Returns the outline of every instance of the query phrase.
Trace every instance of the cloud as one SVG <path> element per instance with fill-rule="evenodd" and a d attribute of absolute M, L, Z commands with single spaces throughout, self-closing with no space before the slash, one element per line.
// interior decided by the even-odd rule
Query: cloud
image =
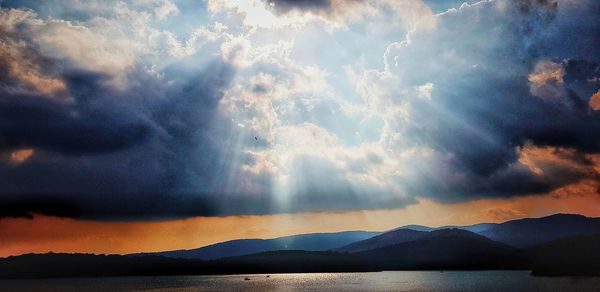
<path fill-rule="evenodd" d="M 593 95 L 592 96 L 589 101 L 589 107 L 594 110 L 596 111 L 600 110 L 600 90 Z"/>
<path fill-rule="evenodd" d="M 565 96 L 563 79 L 565 71 L 561 64 L 545 60 L 541 60 L 536 64 L 533 72 L 529 74 L 528 79 L 530 82 L 530 91 L 535 96 L 551 100 L 558 100 L 563 96 Z"/>
<path fill-rule="evenodd" d="M 293 1 L 287 0 L 267 0 L 266 3 L 274 9 L 277 13 L 284 14 L 289 12 L 293 10 L 307 11 L 322 10 L 326 10 L 331 9 L 332 5 L 331 0 L 314 0 L 316 1 L 306 0 Z"/>
<path fill-rule="evenodd" d="M 52 215 L 110 219 L 123 218 L 156 218 L 219 214 L 218 207 L 211 209 L 212 202 L 209 193 L 221 194 L 220 184 L 215 178 L 224 170 L 217 168 L 230 124 L 216 109 L 235 69 L 217 55 L 197 61 L 198 47 L 220 41 L 218 36 L 223 28 L 217 25 L 207 28 L 199 28 L 190 34 L 190 56 L 174 56 L 149 42 L 122 41 L 122 29 L 128 25 L 121 18 L 123 13 L 143 18 L 144 12 L 133 12 L 124 3 L 114 6 L 113 15 L 72 22 L 53 19 L 42 19 L 37 13 L 16 9 L 2 9 L 2 42 L 4 51 L 11 54 L 9 72 L 2 76 L 0 112 L 0 150 L 11 154 L 11 159 L 0 161 L 0 201 L 4 213 L 20 216 L 34 212 Z M 66 102 L 58 98 L 52 83 L 63 84 L 69 98 Z M 151 34 L 159 30 L 144 28 L 149 22 L 142 22 L 140 29 Z M 36 155 L 26 155 L 23 148 L 31 149 Z M 132 35 L 140 35 L 140 30 L 131 30 Z"/>
<path fill-rule="evenodd" d="M 430 156 L 417 158 L 411 165 L 418 165 L 413 172 L 396 176 L 407 193 L 429 196 L 441 201 L 458 201 L 481 197 L 505 197 L 546 192 L 577 181 L 588 175 L 555 164 L 545 175 L 539 175 L 519 163 L 518 147 L 530 143 L 547 146 L 575 148 L 585 152 L 598 152 L 597 145 L 588 133 L 597 133 L 597 117 L 580 108 L 582 100 L 577 93 L 587 90 L 574 75 L 589 75 L 583 67 L 578 68 L 573 61 L 566 61 L 566 65 L 549 61 L 540 55 L 549 48 L 561 48 L 558 43 L 547 44 L 543 39 L 575 23 L 566 24 L 559 17 L 565 13 L 546 3 L 527 3 L 526 9 L 520 4 L 513 6 L 508 1 L 495 1 L 463 6 L 459 9 L 440 14 L 436 31 L 412 35 L 403 45 L 390 45 L 384 56 L 384 71 L 365 70 L 357 90 L 366 101 L 365 114 L 383 116 L 386 124 L 381 141 L 387 150 L 394 149 L 398 154 L 419 147 L 429 150 Z M 429 83 L 435 84 L 436 98 L 431 104 L 415 98 L 423 95 L 419 89 L 415 94 L 406 89 Z M 557 50 L 551 55 L 561 58 L 586 55 L 585 49 L 567 51 Z M 451 38 L 459 32 L 464 35 L 459 41 Z M 551 99 L 563 101 L 560 106 L 547 100 Z M 534 100 L 531 94 L 544 98 Z M 507 13 L 514 8 L 518 13 Z M 589 23 L 581 22 L 585 28 Z"/>
<path fill-rule="evenodd" d="M 67 85 L 62 80 L 45 74 L 39 64 L 31 60 L 40 59 L 34 52 L 29 51 L 25 45 L 21 44 L 15 44 L 8 41 L 2 41 L 0 44 L 0 61 L 3 68 L 2 73 L 0 73 L 0 81 L 7 88 L 5 89 L 13 94 L 22 94 L 37 95 L 60 101 L 68 101 Z"/>
<path fill-rule="evenodd" d="M 510 220 L 513 220 L 517 218 L 521 218 L 526 217 L 525 213 L 521 211 L 507 208 L 489 208 L 479 212 L 478 216 L 481 216 L 485 218 L 489 218 L 492 220 L 502 222 Z"/>
<path fill-rule="evenodd" d="M 0 218 L 7 217 L 33 219 L 35 214 L 63 217 L 76 217 L 78 214 L 73 210 L 73 206 L 68 203 L 60 202 L 53 198 L 53 199 L 46 201 L 37 199 L 35 200 L 21 200 L 9 201 L 3 200 L 0 206 Z"/>
<path fill-rule="evenodd" d="M 419 97 L 430 101 L 432 98 L 432 93 L 434 88 L 434 84 L 430 82 L 427 83 L 418 87 L 417 89 L 418 95 Z"/>
<path fill-rule="evenodd" d="M 540 12 L 535 9 L 543 8 L 548 10 L 552 12 L 554 12 L 558 10 L 558 2 L 551 0 L 520 0 L 518 1 L 517 2 L 517 6 L 521 12 L 525 14 L 530 13 L 538 13 Z"/>
<path fill-rule="evenodd" d="M 47 149 L 67 154 L 97 153 L 114 151 L 128 147 L 144 140 L 150 132 L 150 125 L 138 118 L 126 117 L 127 113 L 122 114 L 114 111 L 101 108 L 90 110 L 69 106 L 63 106 L 31 101 L 21 97 L 19 101 L 0 105 L 1 118 L 0 135 L 1 139 L 0 146 L 12 148 L 30 147 Z"/>
<path fill-rule="evenodd" d="M 600 5 L 593 1 L 484 1 L 462 4 L 452 1 L 432 7 L 421 1 L 210 1 L 205 6 L 185 1 L 91 2 L 72 7 L 59 1 L 29 2 L 3 1 L 0 17 L 0 51 L 6 64 L 0 74 L 0 204 L 9 216 L 29 216 L 33 213 L 107 220 L 140 220 L 179 217 L 394 208 L 416 204 L 421 198 L 446 203 L 547 193 L 598 179 L 596 155 L 600 150 L 600 116 L 594 111 L 598 89 L 598 25 L 596 18 Z M 495 210 L 488 216 L 512 216 L 509 211 Z"/>
<path fill-rule="evenodd" d="M 379 1 L 369 0 L 317 0 L 313 1 L 303 0 L 299 1 L 277 0 L 240 1 L 209 0 L 208 5 L 210 11 L 221 12 L 231 9 L 242 15 L 244 26 L 272 29 L 280 29 L 286 27 L 300 28 L 313 23 L 324 23 L 332 29 L 346 29 L 350 24 L 369 19 L 377 29 L 387 30 L 392 28 L 414 26 L 418 23 L 424 28 L 432 28 L 435 24 L 435 19 L 430 8 L 421 0 L 398 1 L 388 0 Z M 391 27 L 383 28 L 383 23 Z"/>
<path fill-rule="evenodd" d="M 11 23 L 12 27 L 6 27 L 7 32 L 13 31 L 14 37 L 26 41 L 28 46 L 34 48 L 40 54 L 48 58 L 64 61 L 76 70 L 92 71 L 116 78 L 123 78 L 127 71 L 133 67 L 138 47 L 121 28 L 119 23 L 115 20 L 100 18 L 95 18 L 86 23 L 75 23 L 51 19 L 46 21 L 39 19 L 35 13 L 28 13 L 26 17 L 19 17 L 17 21 Z M 5 10 L 3 18 L 16 18 L 9 14 L 23 14 L 16 10 Z"/>
<path fill-rule="evenodd" d="M 228 125 L 215 111 L 220 94 L 219 87 L 226 86 L 232 71 L 227 65 L 217 62 L 183 84 L 182 89 L 167 94 L 174 98 L 167 100 L 154 100 L 150 103 L 130 105 L 117 109 L 102 95 L 91 98 L 88 102 L 77 101 L 74 105 L 61 105 L 28 101 L 36 106 L 14 103 L 5 105 L 2 109 L 2 126 L 0 132 L 3 147 L 13 148 L 30 147 L 40 153 L 29 158 L 27 163 L 2 165 L 0 169 L 0 184 L 4 187 L 0 201 L 10 209 L 15 205 L 21 206 L 20 202 L 47 202 L 68 207 L 68 216 L 99 219 L 160 218 L 220 214 L 218 195 L 222 192 L 218 178 L 223 170 L 218 168 L 222 158 L 222 134 L 226 133 Z M 55 215 L 52 210 L 46 211 L 41 207 L 28 211 Z M 149 88 L 141 94 L 148 97 L 153 91 Z M 220 123 L 219 127 L 211 127 L 211 122 Z M 79 80 L 89 86 L 90 80 Z M 96 105 L 101 100 L 108 103 L 104 105 Z"/>
<path fill-rule="evenodd" d="M 14 164 L 19 164 L 23 163 L 29 159 L 36 152 L 32 149 L 21 149 L 14 151 L 10 152 L 10 161 Z"/>
<path fill-rule="evenodd" d="M 154 13 L 159 20 L 163 20 L 164 19 L 170 15 L 176 15 L 180 12 L 179 11 L 178 7 L 172 2 L 167 0 L 164 0 L 161 5 L 157 7 L 154 9 Z"/>

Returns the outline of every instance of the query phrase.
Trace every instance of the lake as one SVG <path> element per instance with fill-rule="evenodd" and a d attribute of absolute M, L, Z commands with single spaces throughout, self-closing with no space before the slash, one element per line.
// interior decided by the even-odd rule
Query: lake
<path fill-rule="evenodd" d="M 600 291 L 600 277 L 592 278 L 581 278 L 561 277 L 555 278 L 530 276 L 528 271 L 392 271 L 388 272 L 358 273 L 277 274 L 263 274 L 241 275 L 202 276 L 123 277 L 19 280 L 0 280 L 0 291 L 143 291 L 237 291 L 241 290 L 262 291 L 366 291 L 486 291 Z"/>

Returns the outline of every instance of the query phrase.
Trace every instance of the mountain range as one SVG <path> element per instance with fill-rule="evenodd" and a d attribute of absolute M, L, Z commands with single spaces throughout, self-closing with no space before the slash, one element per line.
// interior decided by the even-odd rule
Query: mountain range
<path fill-rule="evenodd" d="M 513 247 L 522 248 L 530 247 L 547 242 L 565 237 L 583 235 L 596 234 L 600 234 L 600 218 L 591 218 L 580 215 L 568 214 L 556 214 L 550 216 L 538 218 L 530 218 L 513 220 L 502 223 L 486 223 L 464 226 L 453 226 L 431 227 L 416 225 L 408 225 L 396 228 L 365 240 L 355 242 L 343 247 L 336 249 L 336 251 L 353 253 L 382 247 L 419 239 L 426 237 L 428 233 L 439 230 L 450 229 L 457 229 L 469 231 L 480 235 L 492 240 L 500 242 Z"/>
<path fill-rule="evenodd" d="M 547 217 L 519 219 L 500 223 L 485 223 L 463 226 L 453 226 L 431 227 L 419 225 L 408 225 L 399 227 L 386 232 L 351 231 L 344 232 L 304 234 L 268 239 L 241 239 L 222 242 L 194 249 L 132 254 L 130 256 L 140 256 L 153 255 L 174 258 L 208 260 L 213 260 L 228 257 L 239 256 L 271 251 L 286 250 L 325 251 L 333 251 L 345 253 L 356 253 L 416 240 L 428 237 L 431 232 L 447 229 L 456 229 L 469 231 L 516 248 L 526 248 L 564 237 L 600 233 L 600 218 L 591 218 L 580 215 L 566 214 L 556 214 Z"/>
<path fill-rule="evenodd" d="M 299 235 L 265 240 L 255 239 L 229 241 L 197 249 L 121 256 L 117 255 L 59 254 L 31 254 L 0 259 L 0 278 L 60 277 L 79 276 L 193 274 L 270 273 L 315 272 L 347 272 L 393 270 L 432 270 L 531 269 L 533 275 L 544 276 L 573 275 L 600 276 L 600 219 L 576 215 L 558 214 L 546 217 L 514 220 L 497 224 L 480 224 L 468 226 L 449 226 L 435 228 L 415 225 L 403 226 L 383 233 L 358 231 L 333 233 Z"/>
<path fill-rule="evenodd" d="M 167 251 L 163 252 L 131 254 L 134 256 L 140 256 L 153 255 L 174 258 L 212 260 L 226 257 L 239 256 L 269 251 L 286 250 L 326 251 L 335 249 L 349 244 L 355 242 L 367 239 L 380 234 L 379 232 L 354 231 L 348 231 L 346 232 L 305 234 L 268 239 L 247 239 L 233 240 L 210 245 L 196 249 Z"/>

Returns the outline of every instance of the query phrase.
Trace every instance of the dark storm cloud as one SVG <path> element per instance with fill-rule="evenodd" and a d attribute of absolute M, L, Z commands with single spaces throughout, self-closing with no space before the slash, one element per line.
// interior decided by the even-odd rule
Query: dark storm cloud
<path fill-rule="evenodd" d="M 110 152 L 124 149 L 144 141 L 151 130 L 146 122 L 131 117 L 126 113 L 120 113 L 111 109 L 89 109 L 66 105 L 58 105 L 49 101 L 32 100 L 26 97 L 14 97 L 17 101 L 0 104 L 0 147 L 9 149 L 28 148 L 37 148 L 46 149 L 69 155 L 92 153 Z"/>
<path fill-rule="evenodd" d="M 73 212 L 69 213 L 53 212 L 57 215 L 73 215 L 80 218 L 116 219 L 121 218 L 168 218 L 198 215 L 216 215 L 219 209 L 212 204 L 218 195 L 207 192 L 220 183 L 214 179 L 221 176 L 219 167 L 222 148 L 227 136 L 227 121 L 215 111 L 224 87 L 228 85 L 233 69 L 220 61 L 216 61 L 185 77 L 175 91 L 166 93 L 169 98 L 159 99 L 151 85 L 145 88 L 136 88 L 131 92 L 112 92 L 106 88 L 96 88 L 93 81 L 80 72 L 76 81 L 71 81 L 72 92 L 82 95 L 74 105 L 64 105 L 38 99 L 8 103 L 0 107 L 2 125 L 0 133 L 6 146 L 33 147 L 40 153 L 22 164 L 0 166 L 0 183 L 3 187 L 0 202 L 6 214 L 13 206 L 21 206 L 22 214 L 31 204 L 18 204 L 19 199 L 28 202 L 48 202 L 38 204 L 29 211 L 49 214 L 66 203 Z M 144 96 L 147 100 L 135 98 Z"/>
<path fill-rule="evenodd" d="M 402 177 L 399 182 L 412 194 L 429 196 L 441 201 L 462 201 L 484 197 L 505 197 L 544 193 L 585 178 L 598 179 L 595 175 L 557 165 L 548 167 L 543 174 L 537 174 L 518 164 L 519 153 L 514 150 L 528 143 L 541 147 L 555 147 L 572 148 L 585 154 L 600 153 L 600 115 L 587 107 L 587 100 L 599 87 L 585 81 L 595 74 L 597 56 L 590 53 L 589 45 L 576 47 L 560 42 L 569 34 L 573 35 L 571 28 L 588 33 L 579 35 L 577 43 L 600 45 L 594 38 L 600 29 L 590 15 L 600 15 L 597 3 L 588 3 L 589 10 L 570 11 L 571 7 L 557 5 L 552 1 L 521 1 L 515 6 L 509 5 L 505 14 L 498 14 L 495 6 L 490 4 L 468 7 L 445 15 L 440 19 L 439 30 L 433 33 L 414 36 L 410 44 L 401 54 L 420 56 L 440 56 L 430 60 L 409 60 L 399 59 L 400 65 L 392 70 L 404 81 L 417 86 L 431 81 L 435 86 L 433 102 L 418 100 L 410 102 L 410 124 L 403 126 L 404 135 L 411 137 L 413 145 L 426 145 L 436 150 L 440 161 L 431 168 L 412 177 Z M 565 88 L 557 100 L 550 101 L 531 95 L 528 77 L 538 62 L 549 60 L 565 68 L 561 82 L 556 85 Z M 457 32 L 465 36 L 458 41 L 454 39 Z M 416 72 L 404 68 L 422 68 Z M 580 13 L 576 20 L 570 13 Z"/>
<path fill-rule="evenodd" d="M 17 102 L 3 104 L 0 108 L 2 125 L 0 133 L 5 147 L 33 147 L 37 152 L 32 158 L 21 164 L 0 166 L 0 183 L 3 187 L 0 202 L 4 213 L 15 216 L 37 212 L 52 215 L 99 219 L 129 219 L 168 218 L 199 215 L 217 215 L 219 207 L 213 205 L 220 195 L 208 192 L 219 185 L 221 152 L 228 125 L 227 120 L 215 113 L 218 102 L 233 73 L 233 68 L 217 60 L 198 72 L 190 73 L 173 92 L 167 91 L 165 98 L 156 98 L 153 86 L 125 93 L 103 88 L 99 93 L 90 80 L 80 76 L 72 87 L 82 95 L 74 105 L 65 105 L 50 101 L 21 99 Z M 149 99 L 137 99 L 138 95 Z"/>
<path fill-rule="evenodd" d="M 38 198 L 35 200 L 3 200 L 0 204 L 0 218 L 4 217 L 21 218 L 33 219 L 35 214 L 40 214 L 49 216 L 68 217 L 75 217 L 80 214 L 77 212 L 78 206 L 74 206 L 69 202 L 60 202 L 55 198 L 45 201 Z"/>
<path fill-rule="evenodd" d="M 533 13 L 537 13 L 536 9 L 540 7 L 542 7 L 548 9 L 552 11 L 557 11 L 558 9 L 558 2 L 551 0 L 517 0 L 516 3 L 518 8 L 521 12 L 525 14 L 533 12 Z"/>
<path fill-rule="evenodd" d="M 312 11 L 327 10 L 331 8 L 331 4 L 330 0 L 266 0 L 267 5 L 272 6 L 276 13 L 281 14 L 290 13 L 288 12 L 296 10 L 301 11 Z"/>
<path fill-rule="evenodd" d="M 201 194 L 171 194 L 167 195 L 154 193 L 133 194 L 123 193 L 112 194 L 108 193 L 91 193 L 68 194 L 60 193 L 34 194 L 16 194 L 15 197 L 27 197 L 27 199 L 16 199 L 10 200 L 4 199 L 0 201 L 0 217 L 26 218 L 31 219 L 37 214 L 50 216 L 112 221 L 113 220 L 155 220 L 199 216 L 213 216 L 220 215 L 217 206 Z"/>
<path fill-rule="evenodd" d="M 445 177 L 438 176 L 432 177 L 426 173 L 400 181 L 407 186 L 409 191 L 414 194 L 431 197 L 440 202 L 461 202 L 474 199 L 489 198 L 502 198 L 536 194 L 543 194 L 585 178 L 597 179 L 597 176 L 560 166 L 546 166 L 543 175 L 534 173 L 523 165 L 512 165 L 501 168 L 488 175 L 483 175 L 471 172 L 470 165 L 461 164 L 452 166 L 449 173 L 439 173 Z"/>
<path fill-rule="evenodd" d="M 150 74 L 144 64 L 135 65 L 128 74 L 125 87 L 114 86 L 114 76 L 79 68 L 67 59 L 54 59 L 46 56 L 31 38 L 34 27 L 29 25 L 5 25 L 0 40 L 3 67 L 0 71 L 0 155 L 0 190 L 0 216 L 30 217 L 32 213 L 95 219 L 146 219 L 218 214 L 219 208 L 213 207 L 223 170 L 221 161 L 231 121 L 217 112 L 217 106 L 234 73 L 234 68 L 218 57 L 198 61 L 197 55 L 186 58 L 167 67 L 162 75 Z M 34 155 L 22 163 L 13 163 L 10 158 L 10 153 L 22 149 L 33 149 Z M 66 87 L 60 98 L 44 88 L 51 83 Z M 10 11 L 2 16 L 11 19 L 9 14 L 17 11 Z"/>
<path fill-rule="evenodd" d="M 0 149 L 6 150 L 24 148 L 32 148 L 49 150 L 68 155 L 111 152 L 128 148 L 145 140 L 151 130 L 149 123 L 143 120 L 139 114 L 125 107 L 117 107 L 102 99 L 107 94 L 104 84 L 109 78 L 101 74 L 71 69 L 62 61 L 43 56 L 28 38 L 27 28 L 11 24 L 0 27 L 0 63 L 2 67 L 0 71 Z M 10 19 L 9 13 L 1 16 Z"/>

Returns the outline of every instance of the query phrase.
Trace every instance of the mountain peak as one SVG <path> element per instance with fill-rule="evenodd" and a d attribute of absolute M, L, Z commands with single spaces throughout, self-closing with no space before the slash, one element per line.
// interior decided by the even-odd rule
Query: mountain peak
<path fill-rule="evenodd" d="M 539 218 L 539 219 L 550 218 L 588 218 L 592 218 L 580 214 L 566 213 L 556 213 L 554 214 Z"/>

